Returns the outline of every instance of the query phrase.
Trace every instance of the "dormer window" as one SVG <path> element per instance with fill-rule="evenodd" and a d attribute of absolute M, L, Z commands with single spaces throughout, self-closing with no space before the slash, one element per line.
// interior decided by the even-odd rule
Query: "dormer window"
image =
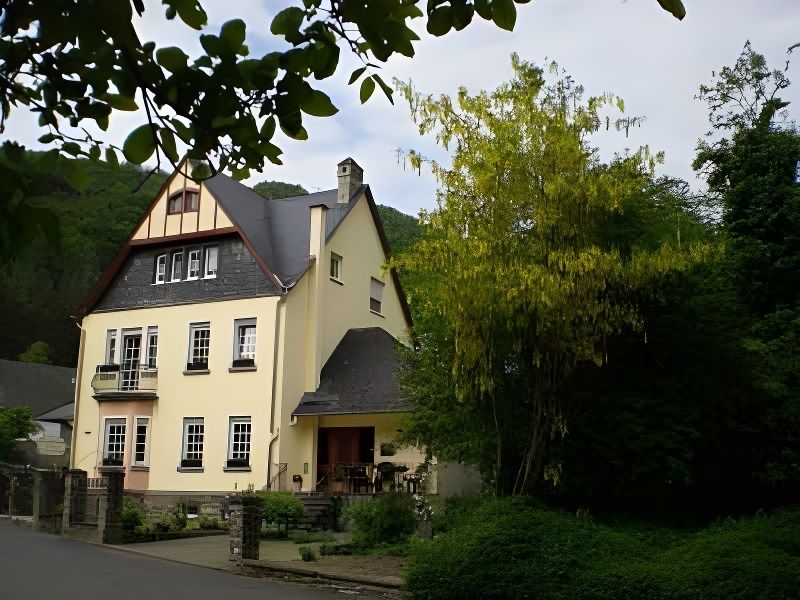
<path fill-rule="evenodd" d="M 189 251 L 188 255 L 188 259 L 187 280 L 194 280 L 199 278 L 200 272 L 200 249 L 194 249 Z"/>
<path fill-rule="evenodd" d="M 168 200 L 167 214 L 179 214 L 183 212 L 197 212 L 199 208 L 199 190 L 184 189 L 170 196 Z"/>
<path fill-rule="evenodd" d="M 214 278 L 217 276 L 218 262 L 218 246 L 209 246 L 205 248 L 204 274 L 204 278 Z"/>
<path fill-rule="evenodd" d="M 177 282 L 181 280 L 182 271 L 183 253 L 182 251 L 176 251 L 172 256 L 172 260 L 171 277 L 170 281 Z"/>
<path fill-rule="evenodd" d="M 331 279 L 341 282 L 342 278 L 342 257 L 334 253 L 331 253 L 330 264 L 330 272 L 329 274 Z"/>
<path fill-rule="evenodd" d="M 166 270 L 167 254 L 161 254 L 156 257 L 156 260 L 154 274 L 154 284 L 164 284 L 166 277 Z"/>

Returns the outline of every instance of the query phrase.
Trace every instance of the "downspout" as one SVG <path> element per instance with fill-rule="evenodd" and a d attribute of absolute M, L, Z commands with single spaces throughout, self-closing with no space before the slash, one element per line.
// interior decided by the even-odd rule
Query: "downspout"
<path fill-rule="evenodd" d="M 281 319 L 281 311 L 284 301 L 284 297 L 281 297 L 276 304 L 275 315 L 272 383 L 270 415 L 270 433 L 275 427 L 275 411 L 277 388 L 278 364 L 278 357 L 280 346 L 280 341 L 281 329 L 280 325 Z M 267 484 L 268 490 L 271 484 L 272 472 L 272 453 L 273 445 L 280 435 L 280 426 L 275 431 L 268 445 Z"/>

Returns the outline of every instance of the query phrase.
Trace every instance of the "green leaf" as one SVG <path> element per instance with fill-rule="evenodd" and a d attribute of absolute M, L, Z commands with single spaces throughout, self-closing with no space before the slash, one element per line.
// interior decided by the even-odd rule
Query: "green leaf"
<path fill-rule="evenodd" d="M 53 142 L 56 138 L 55 134 L 49 133 L 44 135 L 42 135 L 39 139 L 38 137 L 38 142 L 42 143 L 43 144 L 48 144 Z"/>
<path fill-rule="evenodd" d="M 211 171 L 207 164 L 203 162 L 199 161 L 195 162 L 191 172 L 191 178 L 195 180 L 202 180 L 206 179 L 211 175 Z"/>
<path fill-rule="evenodd" d="M 242 47 L 246 34 L 246 27 L 244 22 L 240 19 L 233 19 L 223 24 L 220 33 L 219 39 L 223 45 L 233 52 L 238 53 Z"/>
<path fill-rule="evenodd" d="M 99 161 L 101 155 L 101 151 L 99 146 L 98 145 L 94 145 L 90 148 L 89 152 L 89 156 L 91 160 L 95 162 Z"/>
<path fill-rule="evenodd" d="M 508 31 L 513 31 L 516 19 L 516 10 L 513 0 L 492 0 L 492 19 L 497 26 Z"/>
<path fill-rule="evenodd" d="M 386 96 L 390 103 L 394 104 L 393 97 L 393 91 L 394 91 L 391 87 L 387 85 L 379 75 L 375 74 L 372 77 L 379 85 Z"/>
<path fill-rule="evenodd" d="M 352 85 L 365 71 L 367 67 L 365 66 L 354 70 L 352 73 L 348 82 L 348 85 Z"/>
<path fill-rule="evenodd" d="M 156 60 L 159 64 L 170 72 L 174 73 L 185 68 L 187 63 L 188 57 L 179 47 L 167 47 L 157 50 L 155 54 Z"/>
<path fill-rule="evenodd" d="M 88 188 L 94 179 L 83 167 L 82 163 L 79 161 L 68 161 L 63 165 L 62 174 L 67 183 L 77 191 L 81 192 Z"/>
<path fill-rule="evenodd" d="M 133 98 L 124 95 L 116 94 L 105 94 L 102 98 L 112 109 L 123 111 L 136 111 L 139 107 Z"/>
<path fill-rule="evenodd" d="M 270 31 L 276 35 L 290 35 L 298 32 L 303 20 L 305 14 L 303 10 L 297 7 L 290 7 L 279 12 L 274 18 L 271 24 Z"/>
<path fill-rule="evenodd" d="M 179 156 L 177 151 L 175 137 L 171 130 L 163 127 L 159 132 L 159 136 L 161 140 L 161 146 L 170 161 L 174 163 L 178 161 Z"/>
<path fill-rule="evenodd" d="M 152 126 L 148 123 L 137 128 L 128 135 L 123 145 L 123 153 L 127 161 L 136 164 L 142 164 L 151 157 L 155 150 L 155 141 Z"/>
<path fill-rule="evenodd" d="M 366 103 L 374 91 L 375 87 L 375 81 L 371 78 L 367 78 L 363 80 L 360 89 L 360 100 L 362 104 Z"/>
<path fill-rule="evenodd" d="M 337 113 L 338 109 L 333 105 L 329 97 L 324 93 L 320 91 L 312 89 L 307 96 L 299 100 L 300 109 L 310 115 L 321 117 L 331 116 Z"/>
<path fill-rule="evenodd" d="M 475 0 L 474 5 L 475 10 L 483 19 L 488 20 L 492 20 L 492 9 L 490 4 L 488 0 Z"/>
<path fill-rule="evenodd" d="M 686 10 L 681 0 L 658 0 L 661 7 L 665 10 L 670 13 L 678 19 L 681 20 L 686 16 Z"/>
<path fill-rule="evenodd" d="M 271 116 L 266 119 L 260 130 L 260 134 L 263 138 L 270 139 L 272 138 L 275 132 L 276 126 L 275 117 Z"/>
<path fill-rule="evenodd" d="M 106 163 L 110 166 L 115 169 L 119 167 L 119 162 L 116 153 L 114 149 L 110 147 L 106 149 L 105 155 Z"/>
<path fill-rule="evenodd" d="M 199 30 L 207 24 L 207 16 L 200 3 L 196 0 L 171 0 L 172 5 L 183 22 L 194 29 Z"/>
<path fill-rule="evenodd" d="M 429 14 L 427 26 L 428 32 L 436 36 L 442 36 L 449 32 L 453 25 L 453 12 L 451 6 L 443 6 L 435 9 Z"/>

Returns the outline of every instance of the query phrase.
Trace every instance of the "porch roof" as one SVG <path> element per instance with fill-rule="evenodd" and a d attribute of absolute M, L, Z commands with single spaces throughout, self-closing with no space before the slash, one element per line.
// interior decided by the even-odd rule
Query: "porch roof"
<path fill-rule="evenodd" d="M 395 350 L 396 341 L 389 333 L 380 328 L 349 329 L 321 371 L 320 384 L 316 392 L 306 392 L 293 412 L 293 416 L 313 415 L 406 412 L 411 410 L 410 404 L 401 396 L 394 376 L 397 365 Z"/>

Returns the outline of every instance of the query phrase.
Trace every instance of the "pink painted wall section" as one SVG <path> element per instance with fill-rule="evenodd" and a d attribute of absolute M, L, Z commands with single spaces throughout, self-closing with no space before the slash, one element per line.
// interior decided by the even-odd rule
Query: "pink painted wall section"
<path fill-rule="evenodd" d="M 125 401 L 101 402 L 99 408 L 99 419 L 98 428 L 100 443 L 98 450 L 97 465 L 102 463 L 103 445 L 105 441 L 105 419 L 110 418 L 126 418 L 125 457 L 124 461 L 126 469 L 124 489 L 141 490 L 148 489 L 149 479 L 149 471 L 140 467 L 131 468 L 134 450 L 135 422 L 135 417 L 151 417 L 149 438 L 152 434 L 152 419 L 154 400 L 131 400 Z M 148 439 L 148 455 L 149 451 L 150 439 Z"/>

